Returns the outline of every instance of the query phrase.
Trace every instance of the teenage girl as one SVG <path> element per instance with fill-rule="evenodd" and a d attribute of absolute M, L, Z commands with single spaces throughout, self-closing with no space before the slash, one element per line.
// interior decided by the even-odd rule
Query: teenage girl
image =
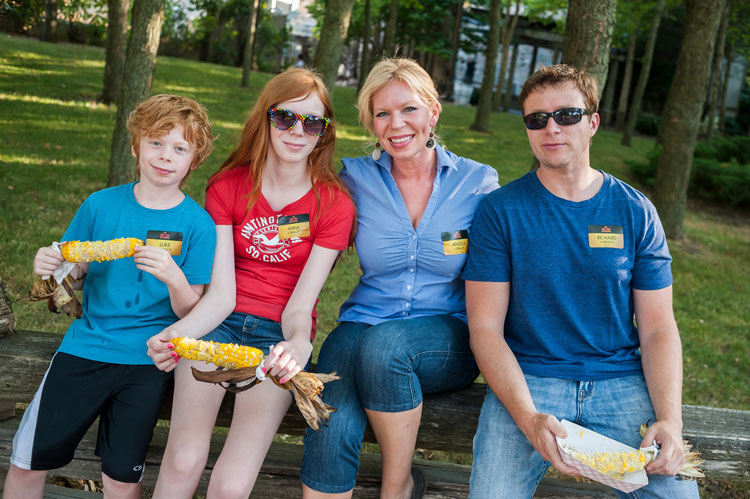
<path fill-rule="evenodd" d="M 238 145 L 209 182 L 205 207 L 217 225 L 217 245 L 209 290 L 188 315 L 148 341 L 148 352 L 157 367 L 166 371 L 175 369 L 175 389 L 169 437 L 153 498 L 192 498 L 206 464 L 215 420 L 225 392 L 223 387 L 194 380 L 190 368 L 211 369 L 206 364 L 179 358 L 169 341 L 177 335 L 261 348 L 267 356 L 264 366 L 284 384 L 310 362 L 317 297 L 339 253 L 350 244 L 354 215 L 353 202 L 333 168 L 335 133 L 331 100 L 322 80 L 307 69 L 292 68 L 270 80 L 259 97 L 245 125 Z M 246 498 L 250 494 L 271 441 L 292 400 L 290 393 L 266 381 L 236 396 L 232 423 L 223 449 L 212 471 L 207 498 Z"/>

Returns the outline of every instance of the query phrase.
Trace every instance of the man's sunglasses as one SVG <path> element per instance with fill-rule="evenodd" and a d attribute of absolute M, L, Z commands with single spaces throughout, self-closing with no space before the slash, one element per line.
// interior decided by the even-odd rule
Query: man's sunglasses
<path fill-rule="evenodd" d="M 288 130 L 294 127 L 298 120 L 302 122 L 303 130 L 308 134 L 314 136 L 322 136 L 330 123 L 330 118 L 312 115 L 300 115 L 286 109 L 273 107 L 269 109 L 268 114 L 270 118 L 271 124 L 274 128 L 281 130 Z"/>
<path fill-rule="evenodd" d="M 538 130 L 546 127 L 551 116 L 558 125 L 565 126 L 576 124 L 582 120 L 583 115 L 591 114 L 587 110 L 580 108 L 566 108 L 551 112 L 537 112 L 526 115 L 523 119 L 526 128 L 530 130 Z"/>

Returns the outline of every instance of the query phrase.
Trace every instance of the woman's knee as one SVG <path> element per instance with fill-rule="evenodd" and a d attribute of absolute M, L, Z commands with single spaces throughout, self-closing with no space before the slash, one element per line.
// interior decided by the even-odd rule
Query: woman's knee
<path fill-rule="evenodd" d="M 227 474 L 215 469 L 211 476 L 208 489 L 208 497 L 220 499 L 243 499 L 248 498 L 258 474 L 251 475 L 248 473 L 237 473 Z"/>
<path fill-rule="evenodd" d="M 326 338 L 321 348 L 317 365 L 318 372 L 328 372 L 336 370 L 341 377 L 352 377 L 360 337 L 370 326 L 362 323 L 346 322 L 342 322 L 335 328 L 331 332 Z"/>
<path fill-rule="evenodd" d="M 176 480 L 180 481 L 189 480 L 202 473 L 205 468 L 207 460 L 207 454 L 197 447 L 188 445 L 178 445 L 169 447 L 161 464 L 160 474 L 168 474 L 171 480 Z"/>

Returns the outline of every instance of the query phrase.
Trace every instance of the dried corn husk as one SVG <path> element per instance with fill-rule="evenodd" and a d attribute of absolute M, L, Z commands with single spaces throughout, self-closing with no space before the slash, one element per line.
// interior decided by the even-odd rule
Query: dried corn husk
<path fill-rule="evenodd" d="M 236 345 L 208 342 L 180 337 L 172 340 L 176 352 L 186 358 L 215 364 L 219 367 L 213 371 L 202 371 L 193 367 L 192 372 L 195 380 L 222 385 L 228 391 L 236 393 L 249 389 L 261 381 L 256 378 L 256 369 L 263 359 L 263 354 L 258 349 Z M 310 427 L 320 432 L 320 424 L 326 424 L 330 418 L 330 413 L 335 412 L 335 408 L 324 403 L 320 397 L 326 383 L 341 378 L 334 373 L 327 374 L 300 372 L 290 380 L 282 384 L 275 375 L 265 374 L 271 381 L 281 388 L 292 392 L 295 401 L 301 413 Z M 259 356 L 254 352 L 259 352 Z"/>

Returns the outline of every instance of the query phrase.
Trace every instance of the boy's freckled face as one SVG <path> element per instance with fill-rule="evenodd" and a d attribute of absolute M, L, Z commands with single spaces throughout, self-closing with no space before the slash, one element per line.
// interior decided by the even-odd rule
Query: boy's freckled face
<path fill-rule="evenodd" d="M 194 147 L 184 138 L 184 130 L 181 125 L 177 125 L 166 134 L 156 137 L 141 137 L 139 144 L 139 153 L 137 157 L 141 181 L 154 187 L 167 187 L 173 185 L 178 186 L 191 169 L 195 153 Z M 134 149 L 132 154 L 136 157 Z"/>

